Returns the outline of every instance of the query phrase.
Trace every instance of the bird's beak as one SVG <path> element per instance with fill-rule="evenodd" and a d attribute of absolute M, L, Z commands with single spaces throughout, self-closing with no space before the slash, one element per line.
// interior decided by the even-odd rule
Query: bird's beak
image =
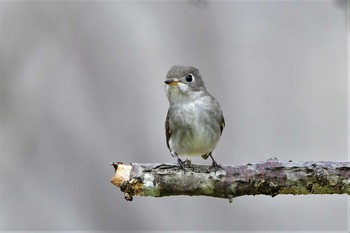
<path fill-rule="evenodd" d="M 175 79 L 164 80 L 166 81 L 164 82 L 168 85 L 172 86 L 176 86 L 178 84 L 179 80 L 175 78 Z"/>

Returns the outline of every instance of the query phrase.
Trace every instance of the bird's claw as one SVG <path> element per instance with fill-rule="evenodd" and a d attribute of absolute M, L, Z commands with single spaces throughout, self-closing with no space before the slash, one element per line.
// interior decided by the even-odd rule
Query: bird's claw
<path fill-rule="evenodd" d="M 185 170 L 184 162 L 179 158 L 177 160 L 179 166 L 181 170 Z"/>
<path fill-rule="evenodd" d="M 213 160 L 212 165 L 210 167 L 211 170 L 214 170 L 214 172 L 219 171 L 217 170 L 222 169 L 222 166 L 218 164 L 215 160 Z"/>

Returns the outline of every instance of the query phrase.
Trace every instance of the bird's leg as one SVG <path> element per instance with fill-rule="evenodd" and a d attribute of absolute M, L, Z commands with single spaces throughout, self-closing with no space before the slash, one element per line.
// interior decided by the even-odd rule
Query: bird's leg
<path fill-rule="evenodd" d="M 223 167 L 216 162 L 211 154 L 211 152 L 209 155 L 212 160 L 212 163 L 211 168 L 214 169 L 215 172 L 221 168 Z"/>
<path fill-rule="evenodd" d="M 180 169 L 184 170 L 184 163 L 179 157 L 176 152 L 172 152 L 171 150 L 171 153 L 172 157 L 177 157 L 177 162 L 180 168 Z"/>

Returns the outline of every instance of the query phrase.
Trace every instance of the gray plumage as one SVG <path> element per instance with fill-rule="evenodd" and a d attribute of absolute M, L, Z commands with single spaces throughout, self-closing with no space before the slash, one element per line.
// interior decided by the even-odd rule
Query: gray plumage
<path fill-rule="evenodd" d="M 211 155 L 219 140 L 225 125 L 223 114 L 219 103 L 207 91 L 198 69 L 188 66 L 173 66 L 168 72 L 166 80 L 166 93 L 170 104 L 167 115 L 165 124 L 166 138 L 167 145 L 170 151 L 173 156 L 183 155 L 188 156 L 202 156 L 205 160 L 210 156 L 213 160 L 213 166 L 216 167 L 218 166 Z M 181 167 L 182 160 L 178 159 Z"/>

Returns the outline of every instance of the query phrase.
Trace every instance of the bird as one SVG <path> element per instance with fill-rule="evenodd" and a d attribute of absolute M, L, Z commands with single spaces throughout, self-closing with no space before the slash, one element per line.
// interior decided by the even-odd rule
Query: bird
<path fill-rule="evenodd" d="M 166 118 L 165 123 L 166 144 L 172 156 L 177 158 L 177 162 L 180 168 L 184 170 L 184 163 L 178 156 L 200 156 L 204 159 L 211 158 L 212 162 L 211 168 L 217 170 L 222 167 L 213 159 L 212 153 L 218 143 L 223 131 L 225 124 L 224 116 L 219 103 L 206 89 L 204 82 L 197 68 L 190 66 L 181 66 L 175 65 L 168 71 L 165 82 L 166 93 L 169 103 L 169 107 Z"/>

